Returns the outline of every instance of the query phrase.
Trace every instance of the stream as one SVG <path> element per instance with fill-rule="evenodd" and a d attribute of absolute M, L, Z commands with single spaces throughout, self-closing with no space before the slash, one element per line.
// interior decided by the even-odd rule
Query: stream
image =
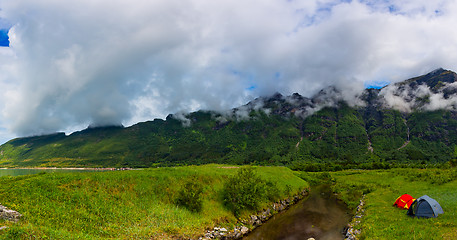
<path fill-rule="evenodd" d="M 323 240 L 344 239 L 343 231 L 351 219 L 351 215 L 349 210 L 344 203 L 336 198 L 328 185 L 320 185 L 312 188 L 309 196 L 295 204 L 288 209 L 274 216 L 262 225 L 258 227 L 242 239 L 245 240 L 289 240 L 315 238 L 317 240 Z"/>

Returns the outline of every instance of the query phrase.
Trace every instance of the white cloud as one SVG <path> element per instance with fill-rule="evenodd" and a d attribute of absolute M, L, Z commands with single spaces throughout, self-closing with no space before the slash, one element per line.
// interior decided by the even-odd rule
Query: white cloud
<path fill-rule="evenodd" d="M 127 124 L 165 116 L 170 113 L 207 109 L 224 110 L 241 105 L 257 96 L 280 92 L 286 95 L 296 92 L 309 97 L 324 87 L 335 85 L 344 89 L 345 100 L 360 91 L 367 81 L 399 81 L 439 67 L 457 70 L 457 32 L 453 31 L 456 20 L 457 2 L 450 1 L 270 1 L 258 0 L 242 1 L 166 0 L 144 1 L 138 0 L 128 1 L 114 0 L 108 1 L 0 0 L 0 19 L 5 19 L 14 26 L 10 32 L 11 47 L 6 54 L 0 52 L 1 69 L 0 85 L 3 89 L 0 126 L 20 135 L 37 134 L 69 129 L 79 125 Z"/>

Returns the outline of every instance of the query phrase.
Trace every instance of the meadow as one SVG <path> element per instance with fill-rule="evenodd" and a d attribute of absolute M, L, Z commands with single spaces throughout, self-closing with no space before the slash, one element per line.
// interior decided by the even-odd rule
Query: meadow
<path fill-rule="evenodd" d="M 352 208 L 358 205 L 361 195 L 365 193 L 365 212 L 360 225 L 357 227 L 363 229 L 359 239 L 457 239 L 457 169 L 402 169 L 380 170 L 353 170 L 334 172 L 330 174 L 334 183 L 333 190 L 341 195 Z M 438 201 L 445 213 L 436 218 L 420 219 L 407 216 L 406 211 L 392 206 L 398 196 L 407 193 L 411 195 L 416 199 L 423 195 L 427 195 Z"/>
<path fill-rule="evenodd" d="M 217 226 L 234 227 L 237 221 L 234 211 L 226 206 L 222 195 L 225 183 L 239 173 L 239 167 L 223 165 L 205 165 L 203 166 L 193 166 L 120 171 L 76 173 L 50 173 L 0 178 L 0 203 L 23 214 L 23 218 L 17 223 L 0 220 L 0 226 L 8 226 L 8 228 L 0 231 L 0 239 L 149 239 L 196 238 L 204 233 L 206 229 L 211 229 Z M 298 194 L 302 190 L 308 187 L 308 183 L 295 175 L 290 169 L 283 167 L 250 167 L 257 178 L 268 184 L 267 190 L 275 193 L 266 198 L 256 200 L 257 208 L 265 207 L 274 201 Z M 200 207 L 195 209 L 178 201 L 189 196 L 196 196 L 200 201 Z M 256 209 L 242 209 L 238 216 L 253 214 Z M 185 187 L 197 186 L 197 190 L 193 192 Z"/>
<path fill-rule="evenodd" d="M 360 239 L 457 239 L 457 169 L 426 169 L 408 168 L 380 170 L 348 170 L 332 172 L 296 172 L 284 167 L 243 167 L 223 165 L 205 165 L 121 171 L 74 173 L 50 173 L 0 178 L 0 203 L 23 214 L 23 218 L 17 223 L 0 220 L 0 226 L 10 227 L 0 231 L 0 239 L 158 239 L 197 238 L 207 230 L 219 226 L 231 228 L 235 226 L 240 218 L 253 214 L 256 210 L 246 208 L 238 212 L 224 204 L 224 187 L 231 180 L 240 178 L 241 169 L 250 169 L 255 176 L 255 181 L 264 183 L 267 194 L 255 199 L 256 209 L 262 209 L 274 201 L 292 196 L 313 184 L 330 183 L 334 192 L 353 210 L 357 207 L 362 196 L 365 195 L 365 211 L 361 223 L 356 227 L 362 230 Z M 438 201 L 445 212 L 437 218 L 419 219 L 406 216 L 406 211 L 392 206 L 398 196 L 407 193 L 416 198 L 426 194 Z M 244 188 L 238 196 L 252 194 Z M 243 182 L 246 186 L 253 183 Z M 250 196 L 251 200 L 256 196 Z"/>

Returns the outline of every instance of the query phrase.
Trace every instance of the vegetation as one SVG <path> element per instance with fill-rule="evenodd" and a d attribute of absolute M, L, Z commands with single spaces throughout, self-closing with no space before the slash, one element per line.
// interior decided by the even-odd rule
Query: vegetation
<path fill-rule="evenodd" d="M 225 183 L 222 191 L 222 195 L 224 203 L 228 208 L 232 210 L 235 216 L 239 216 L 242 210 L 258 210 L 260 204 L 267 199 L 271 201 L 279 200 L 280 198 L 277 187 L 273 182 L 264 180 L 256 174 L 255 170 L 251 167 L 248 168 L 244 167 L 239 169 L 236 175 L 229 177 Z"/>
<path fill-rule="evenodd" d="M 330 173 L 336 182 L 333 186 L 333 190 L 338 193 L 353 209 L 359 204 L 362 194 L 366 194 L 365 201 L 365 211 L 361 223 L 358 227 L 362 229 L 361 239 L 457 239 L 457 201 L 457 191 L 457 169 L 405 169 L 375 170 L 369 171 L 353 170 Z M 427 195 L 438 201 L 445 212 L 437 218 L 425 219 L 418 219 L 407 216 L 405 210 L 401 210 L 392 206 L 398 196 L 407 193 L 416 198 Z"/>
<path fill-rule="evenodd" d="M 204 166 L 195 166 L 138 170 L 76 173 L 52 173 L 0 178 L 0 202 L 9 208 L 19 211 L 25 216 L 16 224 L 0 220 L 0 225 L 6 225 L 10 228 L 0 231 L 0 239 L 143 239 L 177 237 L 195 237 L 203 234 L 205 230 L 217 226 L 233 227 L 237 220 L 231 210 L 226 208 L 221 197 L 222 190 L 228 178 L 238 175 L 239 168 L 223 165 L 206 165 Z M 291 170 L 283 167 L 256 167 L 251 170 L 263 182 L 279 179 L 275 183 L 277 190 L 278 198 L 287 198 L 286 191 L 294 195 L 308 186 L 306 182 L 295 176 Z M 265 207 L 271 200 L 267 198 L 256 198 L 256 204 L 260 207 Z M 245 209 L 244 214 L 254 213 L 251 209 Z"/>
<path fill-rule="evenodd" d="M 319 95 L 311 100 L 295 94 L 289 99 L 277 94 L 271 97 L 254 101 L 225 115 L 208 111 L 198 111 L 186 115 L 188 126 L 171 115 L 165 120 L 156 119 L 125 128 L 120 126 L 85 129 L 67 136 L 63 133 L 14 139 L 0 146 L 0 167 L 118 167 L 151 168 L 138 171 L 64 174 L 59 173 L 0 178 L 0 203 L 24 214 L 24 219 L 17 224 L 1 221 L 10 228 L 1 232 L 0 239 L 58 239 L 79 238 L 83 239 L 110 238 L 130 239 L 180 237 L 193 237 L 216 225 L 233 226 L 238 218 L 262 208 L 273 201 L 296 194 L 310 184 L 330 183 L 337 194 L 353 209 L 357 206 L 362 195 L 366 195 L 366 215 L 361 225 L 363 239 L 453 239 L 457 238 L 456 204 L 457 128 L 457 110 L 420 111 L 416 109 L 408 114 L 381 106 L 378 89 L 364 92 L 365 107 L 353 107 L 342 101 L 330 106 L 326 104 L 314 105 L 318 102 L 335 101 L 334 96 Z M 406 192 L 416 197 L 427 194 L 442 204 L 445 214 L 436 219 L 415 219 L 406 216 L 405 212 L 391 206 L 397 197 Z M 426 84 L 435 92 L 448 83 L 456 82 L 457 74 L 442 70 L 397 84 L 404 88 Z M 431 100 L 427 97 L 415 98 L 416 105 L 425 104 Z M 457 91 L 453 88 L 442 94 L 454 95 Z M 204 165 L 209 163 L 234 165 Z M 264 165 L 289 167 L 259 167 Z M 300 171 L 296 177 L 291 170 Z M 307 115 L 309 109 L 317 111 Z M 237 167 L 247 165 L 258 167 Z"/>
<path fill-rule="evenodd" d="M 170 117 L 166 121 L 158 120 L 138 124 L 128 128 L 112 127 L 89 129 L 66 136 L 61 134 L 14 139 L 0 147 L 0 167 L 150 167 L 216 163 L 235 164 L 276 165 L 288 166 L 297 170 L 318 171 L 328 169 L 314 169 L 313 164 L 329 164 L 338 165 L 343 169 L 348 167 L 381 168 L 394 165 L 412 165 L 441 164 L 457 158 L 457 114 L 448 111 L 418 112 L 406 115 L 394 110 L 356 109 L 340 103 L 339 107 L 322 109 L 304 120 L 294 116 L 267 115 L 260 111 L 252 110 L 250 119 L 236 121 L 218 122 L 211 112 L 196 112 L 188 116 L 192 121 L 191 127 L 184 127 L 181 122 Z M 285 107 L 279 103 L 277 107 Z"/>
<path fill-rule="evenodd" d="M 198 181 L 198 177 L 197 176 L 193 176 L 188 179 L 183 185 L 178 193 L 178 195 L 176 201 L 177 204 L 185 207 L 189 210 L 198 212 L 202 210 L 203 204 L 202 194 L 203 192 L 203 187 L 202 183 Z"/>

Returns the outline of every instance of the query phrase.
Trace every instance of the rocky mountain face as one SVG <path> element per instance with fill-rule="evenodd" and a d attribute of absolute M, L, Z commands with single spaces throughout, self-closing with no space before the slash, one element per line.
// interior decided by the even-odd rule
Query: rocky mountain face
<path fill-rule="evenodd" d="M 324 89 L 309 99 L 296 93 L 289 96 L 284 96 L 278 93 L 270 97 L 260 97 L 245 105 L 224 113 L 207 111 L 202 111 L 181 115 L 169 115 L 166 120 L 156 120 L 137 124 L 128 128 L 120 127 L 90 128 L 67 136 L 63 133 L 43 136 L 14 139 L 0 147 L 0 166 L 46 166 L 121 167 L 145 167 L 169 165 L 210 163 L 292 165 L 307 163 L 338 163 L 342 164 L 381 163 L 425 163 L 446 162 L 456 157 L 457 131 L 457 73 L 442 69 L 438 69 L 433 72 L 379 89 L 367 89 L 356 98 L 349 98 L 334 87 Z M 345 99 L 353 99 L 350 103 Z"/>

